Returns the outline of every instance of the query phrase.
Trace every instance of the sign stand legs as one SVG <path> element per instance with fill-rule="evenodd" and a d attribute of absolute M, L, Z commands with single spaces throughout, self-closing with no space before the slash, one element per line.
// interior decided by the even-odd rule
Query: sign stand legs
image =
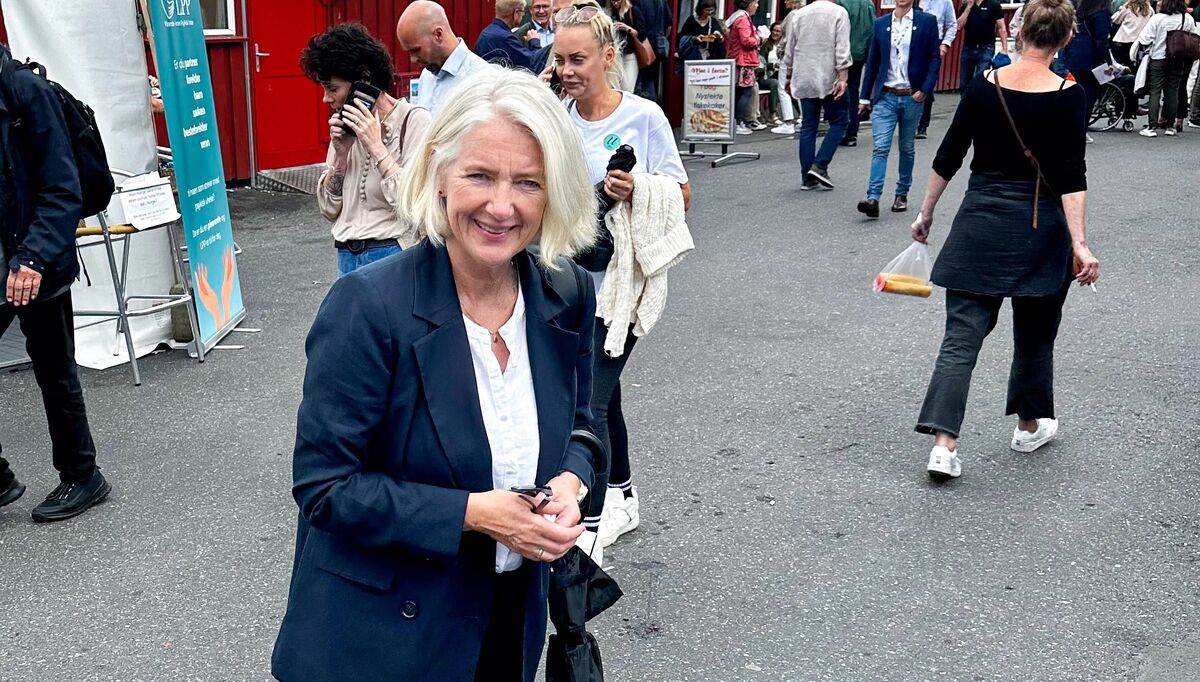
<path fill-rule="evenodd" d="M 720 144 L 721 149 L 720 156 L 711 162 L 711 168 L 717 168 L 730 162 L 741 160 L 747 161 L 760 160 L 761 154 L 757 152 L 729 152 L 730 143 L 711 143 L 715 145 Z M 697 144 L 706 144 L 704 143 L 689 143 L 687 152 L 681 152 L 680 155 L 685 158 L 706 158 L 713 155 L 713 152 L 696 151 Z"/>

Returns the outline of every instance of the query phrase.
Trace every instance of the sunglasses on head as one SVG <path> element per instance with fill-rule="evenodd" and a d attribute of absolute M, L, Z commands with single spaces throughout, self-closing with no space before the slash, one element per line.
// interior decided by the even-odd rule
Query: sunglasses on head
<path fill-rule="evenodd" d="M 597 5 L 586 3 L 574 4 L 561 10 L 555 14 L 554 18 L 556 22 L 560 24 L 574 21 L 583 22 L 587 22 L 593 19 L 601 10 Z"/>

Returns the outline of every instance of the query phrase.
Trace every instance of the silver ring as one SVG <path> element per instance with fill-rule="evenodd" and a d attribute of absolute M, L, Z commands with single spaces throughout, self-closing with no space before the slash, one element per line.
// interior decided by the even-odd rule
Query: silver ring
<path fill-rule="evenodd" d="M 544 548 L 540 548 L 539 551 L 537 558 L 538 561 L 541 561 L 543 557 L 545 552 Z"/>

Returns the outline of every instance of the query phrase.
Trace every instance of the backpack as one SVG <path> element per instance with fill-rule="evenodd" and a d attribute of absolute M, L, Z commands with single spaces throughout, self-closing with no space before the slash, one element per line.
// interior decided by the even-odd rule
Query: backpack
<path fill-rule="evenodd" d="M 46 81 L 59 100 L 79 175 L 82 201 L 81 217 L 93 216 L 106 209 L 115 190 L 115 184 L 109 168 L 104 147 L 93 111 L 90 107 L 76 98 L 60 84 L 47 78 L 45 67 L 35 62 L 20 63 L 11 58 L 3 58 L 0 62 L 0 79 L 6 99 L 10 102 L 16 103 L 15 91 L 12 84 L 17 70 L 28 69 Z M 18 111 L 14 127 L 20 127 L 23 122 L 20 117 L 19 107 L 13 107 Z"/>

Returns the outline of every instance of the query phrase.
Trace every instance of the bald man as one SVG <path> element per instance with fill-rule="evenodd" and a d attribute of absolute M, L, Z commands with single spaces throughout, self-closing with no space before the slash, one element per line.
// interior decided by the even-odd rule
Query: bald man
<path fill-rule="evenodd" d="M 456 36 L 451 28 L 445 11 L 441 5 L 427 0 L 416 0 L 405 9 L 397 24 L 396 33 L 399 44 L 409 55 L 411 60 L 423 68 L 412 103 L 436 114 L 441 103 L 455 84 L 487 62 L 468 49 L 464 41 Z"/>

